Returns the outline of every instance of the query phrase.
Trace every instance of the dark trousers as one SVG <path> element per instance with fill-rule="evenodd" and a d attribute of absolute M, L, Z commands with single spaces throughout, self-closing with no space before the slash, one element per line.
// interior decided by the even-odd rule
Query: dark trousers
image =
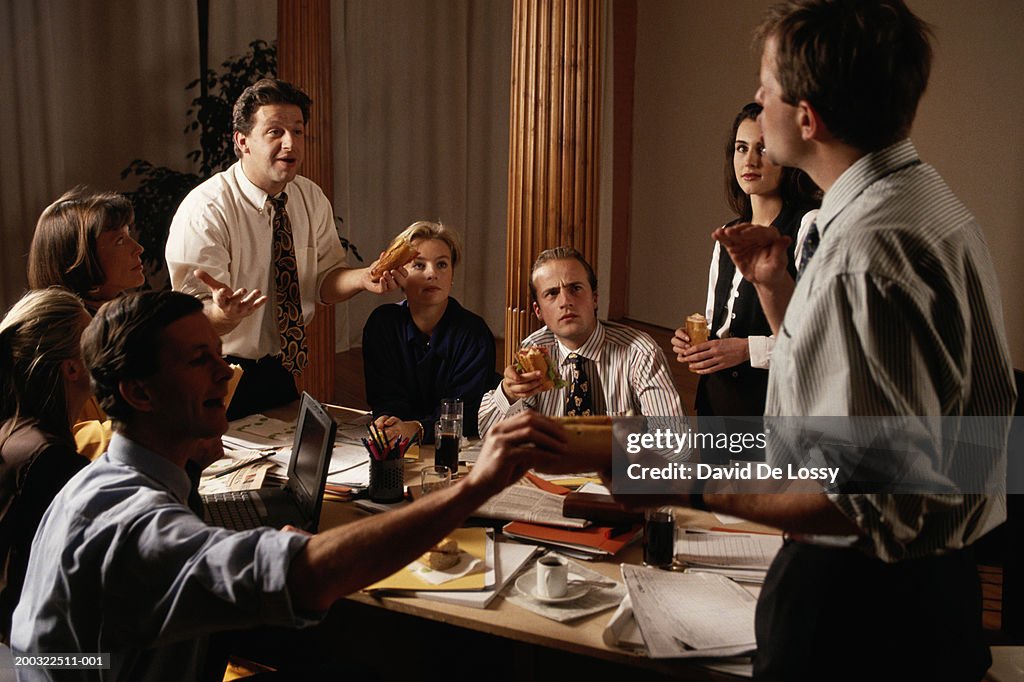
<path fill-rule="evenodd" d="M 823 548 L 790 541 L 783 546 L 770 568 L 756 608 L 757 653 L 754 662 L 755 680 L 980 680 L 992 662 L 983 638 L 981 590 L 972 550 L 968 549 L 945 555 L 888 564 L 852 549 Z"/>
<path fill-rule="evenodd" d="M 234 420 L 272 408 L 292 403 L 298 399 L 294 376 L 282 366 L 280 356 L 266 356 L 257 361 L 228 355 L 225 360 L 230 363 L 240 365 L 244 371 L 227 411 L 227 419 Z"/>

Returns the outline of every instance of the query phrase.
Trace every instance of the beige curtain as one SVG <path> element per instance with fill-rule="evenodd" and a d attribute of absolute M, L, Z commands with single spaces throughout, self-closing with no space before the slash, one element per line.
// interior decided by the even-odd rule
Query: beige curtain
<path fill-rule="evenodd" d="M 454 295 L 465 306 L 484 317 L 497 337 L 502 335 L 507 183 L 509 82 L 511 51 L 511 0 L 337 0 L 332 4 L 335 135 L 335 208 L 367 263 L 376 257 L 393 235 L 417 219 L 442 220 L 461 234 L 465 259 L 457 266 Z M 350 301 L 347 312 L 338 308 L 338 339 L 359 345 L 364 319 L 386 299 L 363 294 Z"/>
<path fill-rule="evenodd" d="M 185 85 L 198 75 L 197 17 L 195 0 L 0 0 L 0 125 L 6 133 L 0 179 L 0 303 L 5 311 L 25 290 L 25 259 L 39 212 L 65 190 L 82 182 L 98 189 L 125 190 L 135 185 L 121 180 L 118 173 L 136 157 L 182 170 L 191 169 L 185 153 L 198 147 L 197 139 L 185 135 L 186 111 L 195 91 L 186 92 Z M 274 40 L 276 32 L 276 0 L 216 0 L 210 10 L 210 64 L 215 67 L 230 56 L 244 53 L 252 39 Z"/>

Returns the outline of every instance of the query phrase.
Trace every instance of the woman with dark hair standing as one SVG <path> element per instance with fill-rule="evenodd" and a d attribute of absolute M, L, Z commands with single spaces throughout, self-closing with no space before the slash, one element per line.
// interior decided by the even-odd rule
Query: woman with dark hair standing
<path fill-rule="evenodd" d="M 27 293 L 0 322 L 0 640 L 9 641 L 11 618 L 23 585 L 31 542 L 43 514 L 56 494 L 75 473 L 88 464 L 88 460 L 76 451 L 71 429 L 76 417 L 92 394 L 88 372 L 81 357 L 80 337 L 90 318 L 80 299 L 71 292 L 56 287 Z"/>
<path fill-rule="evenodd" d="M 679 362 L 688 364 L 690 370 L 700 375 L 695 406 L 700 417 L 721 417 L 730 416 L 759 417 L 763 415 L 767 391 L 768 371 L 774 339 L 753 285 L 742 278 L 725 250 L 716 241 L 712 257 L 705 314 L 709 330 L 709 340 L 694 345 L 683 327 L 678 329 L 672 341 Z M 820 191 L 801 170 L 774 165 L 766 154 L 760 125 L 757 119 L 762 107 L 752 102 L 744 106 L 735 118 L 725 146 L 725 178 L 727 200 L 737 216 L 729 225 L 748 222 L 772 226 L 795 241 L 803 218 L 820 205 Z M 789 250 L 789 272 L 795 276 L 794 247 L 791 243 Z M 704 452 L 702 461 L 728 460 L 727 454 L 717 459 L 713 453 Z"/>

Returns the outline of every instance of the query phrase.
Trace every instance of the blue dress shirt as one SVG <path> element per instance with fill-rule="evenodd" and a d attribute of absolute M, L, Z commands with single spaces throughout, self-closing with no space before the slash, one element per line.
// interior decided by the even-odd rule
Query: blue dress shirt
<path fill-rule="evenodd" d="M 265 625 L 308 626 L 319 614 L 296 615 L 286 586 L 290 562 L 309 540 L 307 536 L 266 528 L 237 532 L 207 525 L 186 506 L 191 483 L 183 469 L 116 433 L 106 453 L 71 479 L 45 514 L 34 542 L 21 601 L 14 613 L 12 650 L 22 653 L 111 653 L 110 670 L 18 669 L 19 680 L 118 680 L 192 680 L 199 672 L 207 647 L 207 636 L 216 632 Z"/>

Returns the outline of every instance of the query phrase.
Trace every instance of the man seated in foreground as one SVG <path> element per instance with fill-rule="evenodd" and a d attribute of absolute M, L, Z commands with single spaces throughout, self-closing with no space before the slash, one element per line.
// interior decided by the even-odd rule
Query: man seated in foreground
<path fill-rule="evenodd" d="M 542 251 L 532 267 L 530 285 L 534 314 L 546 325 L 523 340 L 522 348 L 542 347 L 565 386 L 553 388 L 542 371 L 517 372 L 514 364 L 506 367 L 498 387 L 484 395 L 479 412 L 479 431 L 482 436 L 503 419 L 530 408 L 549 416 L 623 415 L 628 414 L 682 418 L 684 414 L 679 396 L 663 352 L 648 334 L 619 324 L 597 320 L 597 279 L 592 267 L 575 248 L 558 247 Z"/>
<path fill-rule="evenodd" d="M 561 427 L 532 413 L 502 423 L 491 430 L 476 465 L 461 484 L 430 495 L 403 509 L 310 536 L 287 528 L 236 532 L 208 525 L 186 505 L 191 486 L 183 464 L 201 448 L 201 439 L 221 436 L 227 429 L 224 401 L 231 370 L 221 357 L 221 342 L 197 298 L 175 292 L 149 292 L 120 298 L 104 306 L 83 334 L 83 352 L 100 404 L 116 423 L 109 451 L 71 480 L 45 515 L 36 538 L 23 595 L 14 617 L 12 649 L 24 653 L 63 652 L 110 652 L 112 667 L 101 676 L 111 680 L 195 679 L 203 665 L 210 634 L 271 624 L 301 627 L 319 621 L 334 601 L 390 574 L 422 554 L 494 494 L 519 478 L 529 468 L 551 462 L 563 451 Z M 82 670 L 20 669 L 20 679 L 56 679 L 69 672 L 82 680 Z"/>

